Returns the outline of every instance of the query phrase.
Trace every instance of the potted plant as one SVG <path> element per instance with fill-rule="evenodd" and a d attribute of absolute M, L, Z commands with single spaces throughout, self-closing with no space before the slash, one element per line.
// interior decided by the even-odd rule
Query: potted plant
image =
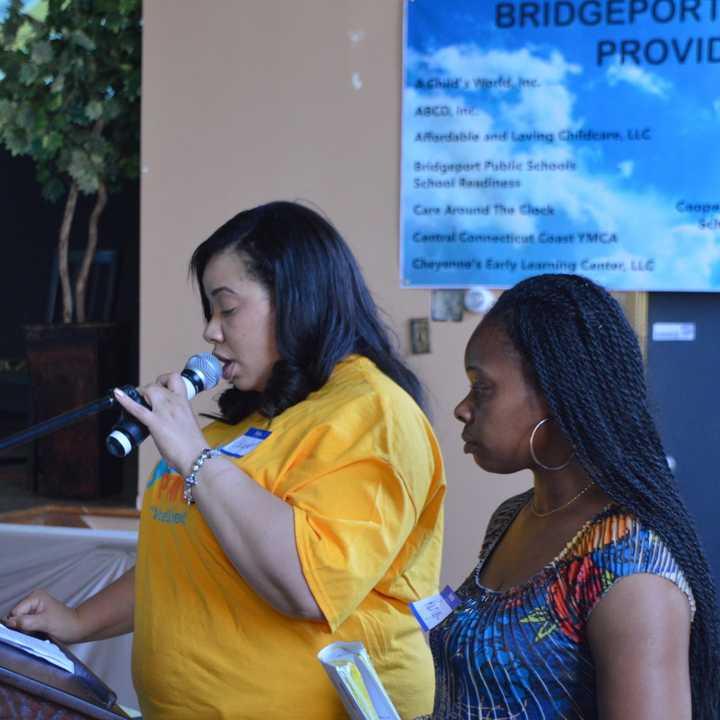
<path fill-rule="evenodd" d="M 100 221 L 109 196 L 139 172 L 141 0 L 49 0 L 29 6 L 22 0 L 11 0 L 0 28 L 0 142 L 13 154 L 32 158 L 43 194 L 49 201 L 64 201 L 64 210 L 57 237 L 57 264 L 61 288 L 62 322 L 56 326 L 31 326 L 26 329 L 27 351 L 34 392 L 37 419 L 43 419 L 96 398 L 98 392 L 117 382 L 114 372 L 113 328 L 88 322 L 86 311 L 86 291 L 98 244 Z M 102 461 L 101 427 L 91 420 L 67 431 L 61 431 L 39 444 L 37 462 L 40 490 L 44 493 L 86 497 L 117 490 L 115 481 L 100 487 L 100 468 L 90 469 L 91 455 Z M 79 195 L 91 196 L 95 201 L 84 236 L 83 258 L 75 275 L 71 272 L 69 257 L 71 233 Z M 69 457 L 76 448 L 77 459 Z"/>

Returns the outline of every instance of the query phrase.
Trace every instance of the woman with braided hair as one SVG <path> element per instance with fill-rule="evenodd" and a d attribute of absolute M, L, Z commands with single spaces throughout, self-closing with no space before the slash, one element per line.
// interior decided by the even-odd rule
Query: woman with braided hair
<path fill-rule="evenodd" d="M 508 474 L 528 467 L 534 475 L 534 488 L 503 503 L 491 518 L 477 565 L 458 591 L 460 606 L 429 635 L 436 667 L 436 693 L 433 719 L 525 718 L 714 720 L 720 716 L 718 616 L 713 582 L 689 514 L 679 494 L 647 406 L 643 363 L 637 341 L 616 300 L 593 282 L 575 275 L 542 275 L 522 281 L 500 297 L 470 338 L 464 358 L 471 390 L 454 411 L 463 426 L 465 449 L 485 471 Z"/>

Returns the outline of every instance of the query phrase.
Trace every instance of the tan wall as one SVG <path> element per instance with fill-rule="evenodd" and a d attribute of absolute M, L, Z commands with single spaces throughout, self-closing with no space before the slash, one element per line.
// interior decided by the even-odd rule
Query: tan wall
<path fill-rule="evenodd" d="M 430 291 L 399 289 L 398 254 L 402 11 L 401 0 L 301 0 L 146 0 L 143 84 L 141 267 L 141 378 L 148 380 L 161 372 L 182 367 L 187 356 L 204 348 L 199 300 L 187 280 L 186 264 L 195 245 L 237 211 L 273 199 L 311 200 L 333 220 L 355 251 L 378 303 L 387 311 L 405 353 L 408 345 L 408 319 L 429 315 Z M 463 323 L 431 323 L 432 354 L 410 357 L 410 363 L 426 384 L 432 400 L 433 421 L 444 452 L 449 483 L 444 582 L 457 583 L 473 564 L 490 511 L 505 497 L 529 486 L 529 476 L 501 477 L 484 474 L 462 453 L 459 423 L 452 418 L 452 408 L 466 390 L 463 362 L 463 348 L 478 318 L 467 314 Z M 141 450 L 140 488 L 157 455 L 150 441 Z M 209 408 L 206 397 L 196 407 Z"/>

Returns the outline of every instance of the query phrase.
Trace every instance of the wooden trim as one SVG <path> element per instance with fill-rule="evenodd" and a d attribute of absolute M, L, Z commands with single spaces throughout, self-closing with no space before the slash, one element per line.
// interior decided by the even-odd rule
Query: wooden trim
<path fill-rule="evenodd" d="M 109 517 L 138 519 L 140 515 L 137 509 L 118 507 L 102 507 L 79 505 L 47 504 L 28 509 L 0 513 L 0 522 L 11 524 L 81 527 L 86 528 L 90 526 L 83 520 L 83 516 Z"/>

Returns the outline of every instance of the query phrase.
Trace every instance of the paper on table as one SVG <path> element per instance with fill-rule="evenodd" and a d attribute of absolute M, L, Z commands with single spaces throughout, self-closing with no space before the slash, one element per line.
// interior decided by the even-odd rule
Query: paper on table
<path fill-rule="evenodd" d="M 0 641 L 22 650 L 73 674 L 75 667 L 73 661 L 68 658 L 57 645 L 48 640 L 41 640 L 32 636 L 7 628 L 4 624 L 0 623 Z"/>

